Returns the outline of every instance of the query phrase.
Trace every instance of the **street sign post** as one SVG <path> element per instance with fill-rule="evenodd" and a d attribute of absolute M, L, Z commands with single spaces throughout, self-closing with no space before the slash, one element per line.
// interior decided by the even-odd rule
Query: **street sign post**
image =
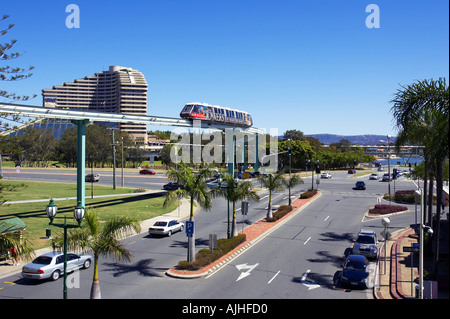
<path fill-rule="evenodd" d="M 419 253 L 419 247 L 409 246 L 411 247 L 407 246 L 404 246 L 403 248 L 403 252 L 406 252 Z"/>
<path fill-rule="evenodd" d="M 194 231 L 194 222 L 192 221 L 186 221 L 186 236 L 189 237 L 193 237 Z"/>
<path fill-rule="evenodd" d="M 249 203 L 248 202 L 244 202 L 243 200 L 241 207 L 241 211 L 242 215 L 247 215 L 248 211 L 248 207 Z"/>

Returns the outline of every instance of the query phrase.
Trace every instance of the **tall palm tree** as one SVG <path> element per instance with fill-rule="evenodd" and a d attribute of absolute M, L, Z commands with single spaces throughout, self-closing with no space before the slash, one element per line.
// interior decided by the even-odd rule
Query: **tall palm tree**
<path fill-rule="evenodd" d="M 433 226 L 434 230 L 435 250 L 433 261 L 433 268 L 432 275 L 434 278 L 437 274 L 437 267 L 439 259 L 440 214 L 440 207 L 442 195 L 443 173 L 443 164 L 446 158 L 448 159 L 449 153 L 448 137 L 449 131 L 449 89 L 445 77 L 438 80 L 428 80 L 418 81 L 408 86 L 398 90 L 394 98 L 391 102 L 394 104 L 392 109 L 396 122 L 397 127 L 406 132 L 411 142 L 422 142 L 428 154 L 430 161 L 430 167 L 434 168 L 431 173 L 436 176 L 437 192 L 436 221 Z M 419 126 L 423 126 L 427 124 L 430 128 L 428 131 L 429 135 L 424 135 L 413 136 L 412 132 Z M 433 196 L 432 192 L 429 196 Z"/>
<path fill-rule="evenodd" d="M 283 183 L 289 190 L 289 198 L 288 202 L 289 206 L 292 206 L 291 193 L 291 188 L 295 187 L 298 184 L 303 184 L 304 182 L 298 175 L 294 174 L 292 174 L 287 178 L 283 179 Z"/>
<path fill-rule="evenodd" d="M 180 163 L 177 168 L 171 168 L 167 174 L 171 179 L 180 185 L 179 189 L 168 192 L 163 205 L 165 207 L 174 201 L 183 197 L 189 199 L 190 203 L 190 221 L 194 221 L 194 202 L 197 202 L 203 209 L 210 210 L 212 207 L 212 199 L 210 191 L 206 185 L 206 181 L 211 175 L 211 170 L 208 168 L 203 168 L 198 171 L 194 172 L 192 168 L 183 163 Z M 192 237 L 188 237 L 188 245 L 187 262 L 195 262 L 195 232 Z"/>
<path fill-rule="evenodd" d="M 273 217 L 272 210 L 272 192 L 276 190 L 283 190 L 283 184 L 284 174 L 280 172 L 278 172 L 274 174 L 263 175 L 259 175 L 258 178 L 262 183 L 264 187 L 266 187 L 269 191 L 269 200 L 267 213 L 266 218 L 268 220 Z"/>
<path fill-rule="evenodd" d="M 94 273 L 90 296 L 91 299 L 101 299 L 101 294 L 99 281 L 98 264 L 98 257 L 112 255 L 116 260 L 129 262 L 131 259 L 131 253 L 126 248 L 121 241 L 124 237 L 134 232 L 139 233 L 141 228 L 138 220 L 130 217 L 116 217 L 106 221 L 105 223 L 101 223 L 96 213 L 92 210 L 88 210 L 83 221 L 82 228 L 76 230 L 68 234 L 67 241 L 68 249 L 79 250 L 86 252 L 92 252 L 94 259 Z"/>
<path fill-rule="evenodd" d="M 214 196 L 220 196 L 224 197 L 229 200 L 232 204 L 233 217 L 232 218 L 232 224 L 231 237 L 234 237 L 238 235 L 236 216 L 236 203 L 239 201 L 250 200 L 259 201 L 259 196 L 252 190 L 253 184 L 248 181 L 240 182 L 234 179 L 235 178 L 231 175 L 227 173 L 222 175 L 227 187 L 218 189 L 214 194 Z"/>

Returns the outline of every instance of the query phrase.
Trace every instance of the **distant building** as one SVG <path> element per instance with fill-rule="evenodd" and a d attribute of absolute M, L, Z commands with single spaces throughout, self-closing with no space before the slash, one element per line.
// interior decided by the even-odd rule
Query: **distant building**
<path fill-rule="evenodd" d="M 46 89 L 42 90 L 43 102 L 44 107 L 64 109 L 85 110 L 100 112 L 118 113 L 138 115 L 147 115 L 147 97 L 148 85 L 144 76 L 141 72 L 130 68 L 118 66 L 110 66 L 109 71 L 105 71 L 61 85 L 54 86 L 50 89 Z M 111 124 L 121 130 L 128 132 L 135 140 L 136 144 L 143 145 L 147 145 L 148 141 L 147 128 L 145 124 L 118 123 L 119 124 Z"/>

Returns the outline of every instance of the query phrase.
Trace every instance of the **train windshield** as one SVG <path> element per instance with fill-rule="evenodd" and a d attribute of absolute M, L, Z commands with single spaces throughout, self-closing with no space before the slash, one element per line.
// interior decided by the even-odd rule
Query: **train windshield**
<path fill-rule="evenodd" d="M 187 105 L 183 108 L 182 112 L 190 112 L 191 108 L 192 110 L 192 105 Z"/>

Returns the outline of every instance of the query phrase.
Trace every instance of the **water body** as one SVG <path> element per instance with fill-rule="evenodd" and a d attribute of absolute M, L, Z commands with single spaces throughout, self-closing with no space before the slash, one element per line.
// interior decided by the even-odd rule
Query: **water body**
<path fill-rule="evenodd" d="M 410 162 L 413 167 L 416 163 L 417 165 L 419 164 L 423 161 L 423 157 L 400 157 L 396 158 L 391 158 L 390 160 L 390 164 L 391 166 L 398 165 L 409 165 Z M 388 165 L 388 159 L 382 159 L 384 160 L 379 160 L 375 161 L 377 162 L 384 166 L 384 165 Z"/>

